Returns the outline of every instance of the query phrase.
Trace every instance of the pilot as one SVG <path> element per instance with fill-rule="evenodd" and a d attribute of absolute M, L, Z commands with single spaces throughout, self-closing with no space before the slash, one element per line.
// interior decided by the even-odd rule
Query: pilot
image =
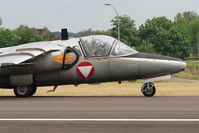
<path fill-rule="evenodd" d="M 93 56 L 106 56 L 108 53 L 110 49 L 110 44 L 108 42 L 104 42 L 101 40 L 92 38 L 91 43 L 89 45 L 90 51 L 90 55 Z"/>

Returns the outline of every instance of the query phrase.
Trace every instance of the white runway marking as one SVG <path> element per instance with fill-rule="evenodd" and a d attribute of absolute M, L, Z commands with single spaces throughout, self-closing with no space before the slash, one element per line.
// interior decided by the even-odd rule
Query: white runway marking
<path fill-rule="evenodd" d="M 55 121 L 76 122 L 199 122 L 199 119 L 54 119 L 38 118 L 37 119 L 31 118 L 24 118 L 20 119 L 20 118 L 18 119 L 0 119 L 0 121 Z"/>

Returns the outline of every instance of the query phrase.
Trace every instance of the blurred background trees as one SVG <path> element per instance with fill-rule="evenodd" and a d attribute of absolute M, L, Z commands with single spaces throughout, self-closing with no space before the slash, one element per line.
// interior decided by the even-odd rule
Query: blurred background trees
<path fill-rule="evenodd" d="M 13 30 L 12 30 L 5 28 L 0 28 L 0 45 L 1 49 L 3 47 L 15 46 L 16 45 L 28 43 L 41 41 L 45 41 L 56 40 L 60 38 L 58 37 L 57 37 L 45 27 L 42 29 L 38 29 L 29 27 L 26 25 L 20 25 L 20 26 Z"/>
<path fill-rule="evenodd" d="M 192 57 L 193 58 L 199 58 L 199 15 L 193 11 L 187 11 L 182 13 L 178 13 L 175 17 L 173 21 L 165 17 L 156 17 L 149 19 L 143 24 L 139 27 L 136 27 L 135 22 L 130 16 L 124 15 L 119 17 L 120 21 L 120 25 L 121 41 L 141 52 L 157 53 L 165 55 L 168 55 L 181 58 L 183 59 Z M 56 40 L 60 38 L 60 32 L 52 32 L 46 27 L 39 29 L 33 28 L 26 25 L 21 25 L 13 30 L 0 27 L 0 47 L 4 47 L 13 46 L 26 43 L 41 41 L 47 41 Z M 117 39 L 117 16 L 111 21 L 112 27 L 108 30 L 102 30 L 104 31 L 88 29 L 89 30 L 83 30 L 77 33 L 73 33 L 69 32 L 69 37 L 79 37 L 91 35 L 106 35 L 111 36 Z M 3 20 L 0 17 L 0 26 Z"/>
<path fill-rule="evenodd" d="M 191 40 L 191 43 L 190 41 L 192 48 L 192 56 L 198 58 L 199 56 L 199 15 L 196 13 L 192 11 L 186 11 L 188 12 L 178 13 L 175 18 L 175 23 L 177 23 L 181 28 L 185 30 L 186 34 L 188 35 Z"/>
<path fill-rule="evenodd" d="M 0 29 L 0 48 L 5 47 L 13 46 L 18 44 L 17 36 L 10 30 L 9 29 L 1 28 Z"/>
<path fill-rule="evenodd" d="M 129 16 L 125 15 L 124 16 L 120 16 L 119 18 L 120 22 L 120 33 L 121 41 L 128 45 L 132 47 L 133 45 L 134 47 L 138 45 L 138 33 L 135 25 L 135 21 L 130 18 Z M 118 23 L 117 18 L 116 16 L 111 22 L 112 24 L 111 35 L 112 37 L 117 38 L 118 36 L 117 31 L 118 27 Z"/>
<path fill-rule="evenodd" d="M 29 28 L 28 26 L 24 25 L 20 25 L 19 27 L 14 30 L 13 29 L 13 33 L 17 36 L 17 43 L 20 44 L 30 43 L 32 42 L 43 41 L 44 39 L 41 34 L 39 34 L 38 30 L 34 28 Z"/>
<path fill-rule="evenodd" d="M 141 39 L 141 45 L 143 41 L 148 42 L 147 45 L 145 42 L 145 46 L 148 47 L 153 47 L 154 51 L 153 52 L 159 53 L 165 55 L 177 57 L 184 58 L 189 56 L 191 52 L 191 42 L 189 38 L 185 32 L 183 28 L 181 28 L 176 24 L 170 20 L 165 17 L 155 17 L 157 18 L 149 19 L 147 20 L 145 24 L 141 25 L 138 31 L 139 32 L 139 36 Z M 145 51 L 149 52 L 146 50 L 145 50 Z"/>

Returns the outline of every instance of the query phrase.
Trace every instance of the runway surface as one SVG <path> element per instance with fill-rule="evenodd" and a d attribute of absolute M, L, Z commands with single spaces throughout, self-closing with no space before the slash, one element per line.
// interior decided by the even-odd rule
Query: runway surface
<path fill-rule="evenodd" d="M 26 98 L 4 97 L 0 97 L 0 133 L 36 133 L 63 133 L 67 132 L 84 133 L 100 133 L 104 132 L 111 133 L 130 133 L 134 132 L 139 133 L 149 132 L 158 133 L 167 133 L 171 132 L 176 133 L 192 133 L 199 132 L 199 121 L 185 121 L 188 119 L 199 119 L 199 97 L 155 97 L 151 98 L 139 97 L 38 97 Z M 173 121 L 177 119 L 183 121 Z M 6 122 L 2 120 L 6 118 Z M 51 121 L 45 120 L 47 119 L 51 119 Z M 147 121 L 147 119 L 151 119 L 151 121 Z M 102 121 L 95 121 L 100 119 Z M 66 121 L 60 121 L 64 119 Z M 89 119 L 91 121 L 85 121 Z M 24 120 L 19 120 L 23 118 Z M 39 119 L 41 120 L 34 120 Z"/>

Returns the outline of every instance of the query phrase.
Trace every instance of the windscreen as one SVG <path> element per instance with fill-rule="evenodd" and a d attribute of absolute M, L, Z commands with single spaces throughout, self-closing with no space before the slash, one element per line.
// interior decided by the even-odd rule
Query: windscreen
<path fill-rule="evenodd" d="M 111 53 L 112 56 L 120 56 L 133 54 L 137 53 L 137 51 L 130 47 L 120 41 L 117 41 L 117 42 L 113 48 L 112 52 Z"/>
<path fill-rule="evenodd" d="M 101 57 L 108 56 L 111 50 L 113 44 L 115 40 L 114 38 L 106 36 L 88 36 L 90 37 L 85 37 L 81 38 L 81 43 L 84 50 L 86 56 L 89 57 Z"/>

